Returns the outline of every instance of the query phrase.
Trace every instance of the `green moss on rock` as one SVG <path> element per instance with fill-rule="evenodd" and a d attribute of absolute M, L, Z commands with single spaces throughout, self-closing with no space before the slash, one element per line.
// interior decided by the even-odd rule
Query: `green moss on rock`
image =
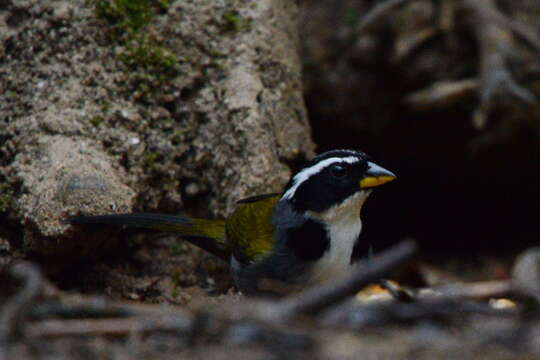
<path fill-rule="evenodd" d="M 96 115 L 90 118 L 90 122 L 94 127 L 98 127 L 104 122 L 104 118 L 102 116 Z"/>
<path fill-rule="evenodd" d="M 12 201 L 12 196 L 11 191 L 9 185 L 5 184 L 0 184 L 0 212 L 5 212 L 11 207 Z"/>
<path fill-rule="evenodd" d="M 224 26 L 224 31 L 230 32 L 237 33 L 244 30 L 249 30 L 251 23 L 250 19 L 242 17 L 237 11 L 228 11 L 223 14 Z"/>
<path fill-rule="evenodd" d="M 107 19 L 112 23 L 116 23 L 118 28 L 124 31 L 135 31 L 149 23 L 151 16 L 150 5 L 148 0 L 95 0 L 95 9 L 98 16 Z"/>
<path fill-rule="evenodd" d="M 149 30 L 151 20 L 158 12 L 166 9 L 169 5 L 169 1 L 163 0 L 158 1 L 148 0 L 93 0 L 96 13 L 98 17 L 108 20 L 113 27 L 111 34 L 111 39 L 124 47 L 119 53 L 118 58 L 128 65 L 134 67 L 139 67 L 157 73 L 168 70 L 173 69 L 178 62 L 176 55 L 169 49 L 161 44 Z"/>

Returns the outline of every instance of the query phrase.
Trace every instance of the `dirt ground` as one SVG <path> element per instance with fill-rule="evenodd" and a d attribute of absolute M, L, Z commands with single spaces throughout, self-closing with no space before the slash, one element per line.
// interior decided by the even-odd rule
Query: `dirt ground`
<path fill-rule="evenodd" d="M 540 359 L 540 264 L 538 214 L 540 207 L 540 67 L 539 4 L 535 1 L 455 0 L 317 1 L 259 0 L 220 1 L 80 0 L 74 1 L 0 0 L 0 317 L 0 360 L 23 359 Z M 176 237 L 105 228 L 71 227 L 62 220 L 71 215 L 135 211 L 183 212 L 202 217 L 224 217 L 242 197 L 280 190 L 297 167 L 317 151 L 346 147 L 363 149 L 398 174 L 398 181 L 372 196 L 363 213 L 367 249 L 373 247 L 375 256 L 353 277 L 284 298 L 249 298 L 236 291 L 226 264 Z M 405 238 L 413 238 L 416 248 L 399 247 Z"/>

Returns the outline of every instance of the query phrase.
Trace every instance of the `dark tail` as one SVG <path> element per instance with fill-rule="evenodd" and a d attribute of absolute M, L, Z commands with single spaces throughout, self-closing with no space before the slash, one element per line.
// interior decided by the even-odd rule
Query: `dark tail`
<path fill-rule="evenodd" d="M 78 216 L 67 218 L 66 222 L 73 225 L 110 225 L 125 226 L 131 228 L 138 228 L 178 234 L 195 245 L 229 262 L 231 252 L 227 244 L 225 234 L 225 224 L 224 220 L 216 220 L 196 219 L 179 215 L 172 215 L 153 213 L 128 213 L 126 214 L 117 214 L 93 216 Z"/>

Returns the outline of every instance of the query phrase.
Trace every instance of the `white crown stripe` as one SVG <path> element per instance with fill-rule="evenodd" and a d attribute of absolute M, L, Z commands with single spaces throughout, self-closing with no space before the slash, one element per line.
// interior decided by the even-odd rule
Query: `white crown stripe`
<path fill-rule="evenodd" d="M 344 162 L 351 164 L 361 161 L 358 157 L 354 156 L 350 156 L 348 157 L 334 157 L 323 160 L 309 167 L 305 168 L 295 175 L 293 179 L 293 185 L 286 191 L 282 197 L 282 199 L 288 200 L 292 198 L 299 186 L 307 180 L 312 176 L 320 172 L 327 167 L 335 163 Z"/>

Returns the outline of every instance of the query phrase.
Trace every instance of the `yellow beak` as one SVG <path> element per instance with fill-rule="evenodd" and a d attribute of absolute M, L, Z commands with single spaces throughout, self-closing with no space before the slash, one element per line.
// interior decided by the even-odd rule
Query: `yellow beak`
<path fill-rule="evenodd" d="M 369 161 L 368 165 L 368 169 L 364 177 L 360 181 L 360 188 L 364 189 L 379 186 L 396 179 L 396 175 L 389 171 Z"/>

